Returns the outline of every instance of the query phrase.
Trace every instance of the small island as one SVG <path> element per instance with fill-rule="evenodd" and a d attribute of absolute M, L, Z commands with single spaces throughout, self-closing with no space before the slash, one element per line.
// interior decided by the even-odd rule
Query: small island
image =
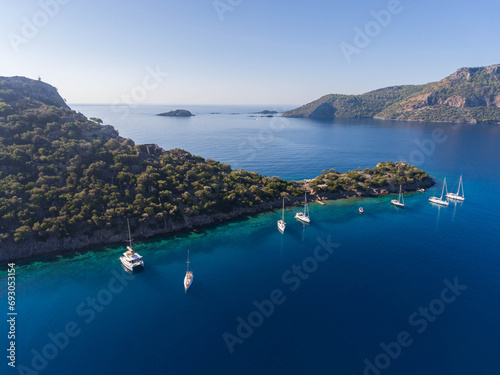
<path fill-rule="evenodd" d="M 179 109 L 159 114 L 156 116 L 160 116 L 179 117 L 187 117 L 196 116 L 190 112 L 190 111 L 182 109 Z"/>
<path fill-rule="evenodd" d="M 267 110 L 263 110 L 263 111 L 252 113 L 254 114 L 271 115 L 278 114 L 278 112 L 277 111 Z"/>

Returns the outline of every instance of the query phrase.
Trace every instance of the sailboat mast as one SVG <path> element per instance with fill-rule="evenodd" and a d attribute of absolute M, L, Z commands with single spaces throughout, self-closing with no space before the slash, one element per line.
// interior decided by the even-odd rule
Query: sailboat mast
<path fill-rule="evenodd" d="M 189 257 L 189 250 L 188 248 L 188 252 L 187 267 L 187 272 L 189 272 L 189 262 L 190 264 Z"/>
<path fill-rule="evenodd" d="M 442 200 L 444 193 L 444 192 L 446 185 L 446 179 L 445 177 L 443 185 L 442 192 L 440 199 Z"/>
<path fill-rule="evenodd" d="M 284 223 L 284 199 L 283 197 L 283 203 L 282 216 L 282 220 Z"/>
<path fill-rule="evenodd" d="M 129 245 L 132 249 L 132 243 L 133 241 L 131 236 L 131 232 L 130 227 L 129 220 L 127 217 L 127 222 L 128 228 L 129 238 L 128 243 L 129 241 Z"/>

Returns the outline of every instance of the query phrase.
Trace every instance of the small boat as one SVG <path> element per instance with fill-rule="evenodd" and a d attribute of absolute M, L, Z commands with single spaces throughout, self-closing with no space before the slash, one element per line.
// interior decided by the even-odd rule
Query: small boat
<path fill-rule="evenodd" d="M 418 189 L 417 191 L 421 192 L 425 192 L 425 189 L 423 188 Z"/>
<path fill-rule="evenodd" d="M 283 204 L 282 215 L 282 219 L 277 221 L 277 226 L 279 231 L 283 234 L 285 230 L 286 226 L 286 224 L 284 220 L 284 197 L 283 200 Z"/>
<path fill-rule="evenodd" d="M 443 199 L 445 188 L 447 192 L 446 182 L 446 178 L 445 177 L 443 185 L 442 192 L 441 196 L 439 198 L 434 196 L 429 198 L 429 202 L 441 205 L 448 206 L 449 204 L 450 203 L 446 200 L 443 200 Z"/>
<path fill-rule="evenodd" d="M 364 211 L 363 207 L 359 207 L 359 213 L 362 214 L 364 213 Z"/>
<path fill-rule="evenodd" d="M 447 193 L 446 196 L 448 198 L 460 201 L 464 201 L 465 200 L 463 187 L 463 183 L 462 176 L 460 176 L 458 188 L 457 193 Z M 460 195 L 460 191 L 461 189 L 462 193 Z"/>
<path fill-rule="evenodd" d="M 402 187 L 400 184 L 400 190 L 399 195 L 397 200 L 395 199 L 391 200 L 391 203 L 396 206 L 403 208 L 405 207 L 403 194 L 402 191 Z"/>
<path fill-rule="evenodd" d="M 129 236 L 129 241 L 128 239 L 129 244 L 127 247 L 127 251 L 123 253 L 123 256 L 119 258 L 123 266 L 128 270 L 132 272 L 138 271 L 144 269 L 144 262 L 141 256 L 133 249 L 131 233 L 130 229 L 129 220 L 127 219 L 128 228 Z"/>
<path fill-rule="evenodd" d="M 189 289 L 192 284 L 194 278 L 193 273 L 192 271 L 189 271 L 189 262 L 190 264 L 189 257 L 189 249 L 188 249 L 187 268 L 186 274 L 184 279 L 184 283 L 185 293 Z"/>
<path fill-rule="evenodd" d="M 308 208 L 307 199 L 307 193 L 305 193 L 304 212 L 300 212 L 296 213 L 295 218 L 300 221 L 304 223 L 309 224 L 310 222 L 309 212 Z"/>

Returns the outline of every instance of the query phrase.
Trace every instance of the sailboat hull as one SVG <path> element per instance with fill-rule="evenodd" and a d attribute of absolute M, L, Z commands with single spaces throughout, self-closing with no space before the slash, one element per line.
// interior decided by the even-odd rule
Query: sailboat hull
<path fill-rule="evenodd" d="M 123 257 L 120 257 L 120 261 L 123 267 L 127 270 L 131 272 L 139 272 L 144 270 L 144 262 L 142 261 L 139 263 L 132 264 Z"/>
<path fill-rule="evenodd" d="M 440 198 L 436 197 L 431 197 L 430 199 L 429 197 L 429 202 L 445 206 L 448 206 L 450 202 L 442 200 Z"/>
<path fill-rule="evenodd" d="M 286 226 L 286 224 L 281 220 L 277 222 L 277 226 L 279 231 L 283 234 L 285 230 Z"/>
<path fill-rule="evenodd" d="M 297 216 L 295 217 L 298 221 L 308 224 L 310 223 L 310 221 L 309 217 L 303 216 Z"/>
<path fill-rule="evenodd" d="M 193 276 L 189 278 L 188 277 L 186 274 L 184 281 L 184 285 L 186 293 L 187 291 L 190 287 L 192 284 L 194 278 Z"/>
<path fill-rule="evenodd" d="M 405 205 L 397 200 L 393 199 L 395 200 L 391 200 L 391 203 L 396 206 L 403 208 L 405 207 Z"/>
<path fill-rule="evenodd" d="M 465 199 L 465 198 L 457 194 L 453 193 L 448 193 L 446 196 L 447 198 L 460 201 L 464 201 Z"/>

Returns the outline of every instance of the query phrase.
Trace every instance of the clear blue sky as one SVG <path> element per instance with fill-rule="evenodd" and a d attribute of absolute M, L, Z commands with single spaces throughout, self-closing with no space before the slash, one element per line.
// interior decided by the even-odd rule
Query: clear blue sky
<path fill-rule="evenodd" d="M 158 0 L 126 1 L 64 0 L 57 11 L 47 15 L 40 4 L 57 0 L 0 0 L 0 76 L 20 75 L 37 78 L 56 86 L 69 103 L 112 103 L 142 84 L 149 66 L 170 73 L 154 89 L 150 88 L 141 102 L 169 104 L 302 104 L 329 93 L 361 93 L 374 89 L 398 84 L 421 83 L 438 80 L 464 66 L 479 66 L 500 63 L 500 3 L 493 1 L 470 1 L 400 0 L 402 11 L 393 15 L 389 23 L 371 38 L 370 43 L 347 61 L 340 47 L 342 42 L 354 45 L 355 27 L 363 29 L 374 19 L 370 12 L 387 9 L 389 1 L 362 1 L 220 0 L 217 4 L 225 4 L 233 11 L 225 11 L 222 21 L 211 0 Z M 24 19 L 41 24 L 34 33 L 23 34 Z M 13 34 L 26 38 L 16 52 L 10 40 Z"/>

